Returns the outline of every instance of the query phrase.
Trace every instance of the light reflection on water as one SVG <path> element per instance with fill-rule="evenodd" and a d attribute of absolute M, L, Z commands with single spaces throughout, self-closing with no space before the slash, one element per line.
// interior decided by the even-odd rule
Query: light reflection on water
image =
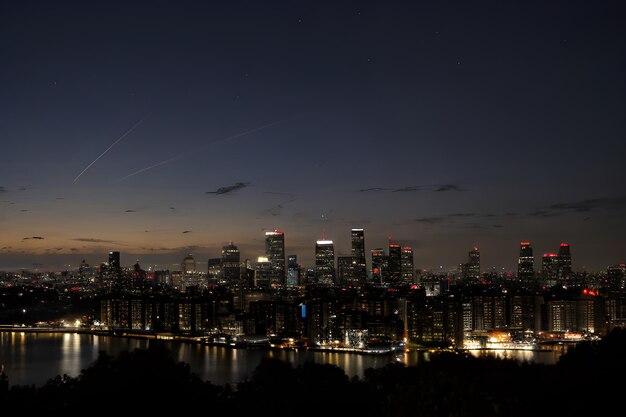
<path fill-rule="evenodd" d="M 96 359 L 100 350 L 114 356 L 122 351 L 138 348 L 146 348 L 152 341 L 144 339 L 138 339 L 67 333 L 44 333 L 0 332 L 0 362 L 9 378 L 10 384 L 30 384 L 41 385 L 54 376 L 65 374 L 76 376 Z M 251 377 L 254 370 L 263 357 L 275 358 L 290 362 L 296 366 L 309 361 L 317 363 L 328 363 L 341 367 L 349 377 L 356 375 L 363 376 L 366 369 L 382 367 L 389 363 L 401 362 L 411 366 L 430 358 L 429 352 L 402 352 L 395 355 L 364 355 L 349 353 L 279 350 L 247 350 L 165 341 L 166 346 L 171 349 L 176 360 L 189 363 L 192 371 L 198 373 L 200 377 L 216 384 L 237 383 Z M 494 351 L 480 350 L 470 352 L 476 356 L 491 355 L 548 364 L 556 363 L 562 351 Z"/>

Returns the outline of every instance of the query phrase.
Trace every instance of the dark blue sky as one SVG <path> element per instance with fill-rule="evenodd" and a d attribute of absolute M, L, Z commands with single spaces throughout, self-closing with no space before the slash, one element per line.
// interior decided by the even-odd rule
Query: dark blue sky
<path fill-rule="evenodd" d="M 342 255 L 349 253 L 349 228 L 365 227 L 367 248 L 386 246 L 387 236 L 414 247 L 417 268 L 451 267 L 465 260 L 470 246 L 479 245 L 484 267 L 514 268 L 520 239 L 533 242 L 537 259 L 564 240 L 572 245 L 575 268 L 599 269 L 626 259 L 624 159 L 626 148 L 626 7 L 622 1 L 356 2 L 285 1 L 211 2 L 150 1 L 68 2 L 2 1 L 0 8 L 0 132 L 2 156 L 0 167 L 0 269 L 27 267 L 56 268 L 86 260 L 100 263 L 108 250 L 122 250 L 122 263 L 172 265 L 190 251 L 201 261 L 218 254 L 222 245 L 233 239 L 248 259 L 264 254 L 264 230 L 280 229 L 286 233 L 287 250 L 308 266 L 323 227 Z M 225 194 L 206 194 L 241 182 L 246 185 Z"/>

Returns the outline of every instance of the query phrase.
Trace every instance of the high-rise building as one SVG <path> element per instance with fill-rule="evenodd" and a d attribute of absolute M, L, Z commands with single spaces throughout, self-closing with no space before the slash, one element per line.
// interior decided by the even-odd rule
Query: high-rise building
<path fill-rule="evenodd" d="M 240 258 L 240 252 L 231 240 L 228 245 L 222 247 L 222 268 L 223 280 L 225 284 L 233 286 L 240 284 L 241 271 Z"/>
<path fill-rule="evenodd" d="M 474 246 L 472 250 L 469 252 L 468 257 L 469 257 L 468 262 L 464 264 L 462 269 L 463 277 L 466 280 L 476 282 L 480 280 L 480 255 L 478 247 Z"/>
<path fill-rule="evenodd" d="M 196 263 L 194 258 L 192 254 L 188 254 L 183 260 L 181 263 L 181 270 L 183 274 L 192 274 L 196 272 Z"/>
<path fill-rule="evenodd" d="M 372 260 L 371 262 L 372 266 L 372 281 L 376 283 L 383 283 L 384 278 L 387 274 L 387 257 L 385 254 L 384 249 L 380 248 L 375 248 L 370 251 Z"/>
<path fill-rule="evenodd" d="M 402 282 L 409 284 L 414 284 L 414 277 L 415 273 L 414 268 L 414 260 L 412 248 L 409 246 L 403 246 L 401 256 L 402 256 L 401 263 L 401 268 Z"/>
<path fill-rule="evenodd" d="M 268 257 L 258 257 L 255 269 L 255 287 L 267 290 L 271 288 L 271 283 L 274 276 L 274 270 L 273 266 Z"/>
<path fill-rule="evenodd" d="M 316 242 L 315 251 L 315 265 L 316 279 L 317 283 L 327 285 L 333 285 L 335 282 L 335 262 L 334 245 L 332 240 L 320 240 Z"/>
<path fill-rule="evenodd" d="M 623 263 L 607 267 L 607 282 L 610 288 L 615 289 L 622 289 L 626 288 L 626 264 Z"/>
<path fill-rule="evenodd" d="M 209 283 L 216 284 L 221 280 L 223 275 L 222 272 L 222 258 L 209 258 L 208 261 L 207 277 Z"/>
<path fill-rule="evenodd" d="M 271 282 L 271 287 L 277 287 L 285 284 L 285 241 L 283 232 L 275 230 L 276 231 L 265 232 L 266 240 L 266 254 L 272 267 Z"/>
<path fill-rule="evenodd" d="M 351 253 L 352 261 L 351 280 L 360 283 L 364 283 L 367 278 L 364 233 L 364 229 L 351 229 Z"/>
<path fill-rule="evenodd" d="M 401 247 L 399 244 L 389 242 L 388 263 L 388 282 L 394 284 L 398 284 L 401 280 L 401 264 L 402 260 Z"/>
<path fill-rule="evenodd" d="M 572 274 L 572 268 L 570 246 L 568 243 L 561 243 L 559 249 L 557 260 L 557 276 L 560 281 L 567 278 Z"/>
<path fill-rule="evenodd" d="M 353 260 L 352 256 L 337 256 L 337 277 L 340 284 L 344 286 L 347 285 L 351 285 L 357 281 L 353 282 L 353 274 L 352 276 L 353 268 Z"/>
<path fill-rule="evenodd" d="M 520 251 L 518 261 L 518 280 L 524 283 L 529 284 L 533 282 L 535 277 L 534 266 L 534 262 L 533 249 L 530 242 L 522 241 L 520 244 Z"/>
<path fill-rule="evenodd" d="M 110 269 L 115 271 L 119 271 L 121 270 L 120 257 L 120 252 L 118 251 L 110 251 L 109 253 L 108 260 L 108 264 Z"/>
<path fill-rule="evenodd" d="M 300 274 L 299 266 L 297 262 L 297 255 L 288 255 L 287 260 L 288 258 L 287 265 L 287 274 L 286 283 L 288 287 L 294 287 L 299 285 L 300 281 L 299 272 Z"/>
<path fill-rule="evenodd" d="M 542 281 L 545 286 L 550 287 L 556 285 L 556 281 L 558 276 L 558 255 L 554 253 L 544 253 L 542 260 Z"/>

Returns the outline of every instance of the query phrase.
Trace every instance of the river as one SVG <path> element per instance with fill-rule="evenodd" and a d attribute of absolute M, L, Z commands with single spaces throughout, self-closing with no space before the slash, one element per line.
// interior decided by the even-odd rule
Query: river
<path fill-rule="evenodd" d="M 2 365 L 11 385 L 41 385 L 51 378 L 60 374 L 77 375 L 97 358 L 99 350 L 114 355 L 122 351 L 138 348 L 146 348 L 153 340 L 69 333 L 0 332 L 0 365 Z M 337 353 L 333 352 L 278 350 L 246 350 L 171 341 L 158 341 L 166 344 L 173 352 L 177 360 L 189 363 L 193 372 L 216 384 L 237 383 L 250 376 L 263 357 L 273 357 L 288 361 L 295 365 L 310 361 L 317 363 L 329 363 L 339 366 L 350 376 L 363 376 L 365 369 L 382 367 L 391 362 L 402 362 L 408 365 L 414 365 L 424 360 L 428 360 L 429 355 L 427 351 L 414 351 L 393 355 L 367 355 L 352 353 Z M 469 351 L 476 356 L 491 355 L 546 364 L 555 364 L 562 351 L 558 350 L 527 351 L 513 350 L 495 351 L 485 350 Z"/>

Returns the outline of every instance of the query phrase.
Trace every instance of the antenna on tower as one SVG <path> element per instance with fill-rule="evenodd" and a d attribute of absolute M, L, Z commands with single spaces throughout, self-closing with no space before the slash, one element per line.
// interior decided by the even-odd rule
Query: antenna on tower
<path fill-rule="evenodd" d="M 325 227 L 322 227 L 322 240 L 326 240 L 325 235 Z"/>

